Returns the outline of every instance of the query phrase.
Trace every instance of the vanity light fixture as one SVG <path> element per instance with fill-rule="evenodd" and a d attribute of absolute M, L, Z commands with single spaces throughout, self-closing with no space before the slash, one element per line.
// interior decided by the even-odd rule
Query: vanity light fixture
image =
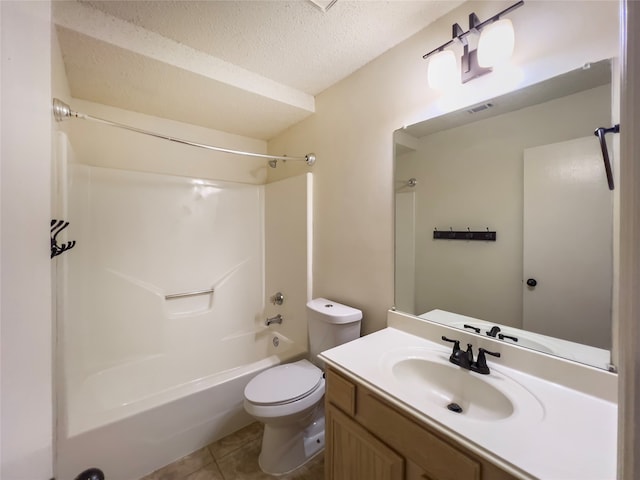
<path fill-rule="evenodd" d="M 478 64 L 482 67 L 488 68 L 502 64 L 509 60 L 514 50 L 515 34 L 511 20 L 507 19 L 501 19 L 490 24 L 481 31 L 477 49 L 478 55 Z"/>
<path fill-rule="evenodd" d="M 465 83 L 484 74 L 491 72 L 493 67 L 509 59 L 513 51 L 515 35 L 511 21 L 502 17 L 523 5 L 525 0 L 521 0 L 516 3 L 482 22 L 473 11 L 469 16 L 469 30 L 463 31 L 459 24 L 455 23 L 452 27 L 452 39 L 424 55 L 423 59 L 429 58 L 428 73 L 429 84 L 432 88 L 441 89 L 450 84 L 452 79 L 456 74 L 456 66 L 455 57 L 452 51 L 446 49 L 459 40 L 463 46 L 463 55 L 461 59 L 461 82 Z M 470 50 L 468 37 L 471 33 L 480 35 L 477 49 Z"/>
<path fill-rule="evenodd" d="M 457 70 L 456 68 L 457 64 L 454 52 L 451 50 L 443 50 L 435 53 L 429 60 L 428 73 L 428 82 L 431 87 L 438 90 L 442 90 L 452 83 L 456 81 Z"/>

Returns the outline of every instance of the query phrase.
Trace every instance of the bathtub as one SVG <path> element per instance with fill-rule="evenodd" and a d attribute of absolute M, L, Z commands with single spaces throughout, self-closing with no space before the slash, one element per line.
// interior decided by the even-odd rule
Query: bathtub
<path fill-rule="evenodd" d="M 135 480 L 249 424 L 252 420 L 243 410 L 243 392 L 247 383 L 260 372 L 279 363 L 296 360 L 306 354 L 306 345 L 297 345 L 276 331 L 261 328 L 255 331 L 235 335 L 225 339 L 228 347 L 225 356 L 236 355 L 237 366 L 147 395 L 143 394 L 144 389 L 134 379 L 155 378 L 168 366 L 162 357 L 147 358 L 92 375 L 79 385 L 68 385 L 65 412 L 58 419 L 58 431 L 56 477 L 61 480 L 71 480 L 88 467 L 99 467 L 109 480 Z"/>

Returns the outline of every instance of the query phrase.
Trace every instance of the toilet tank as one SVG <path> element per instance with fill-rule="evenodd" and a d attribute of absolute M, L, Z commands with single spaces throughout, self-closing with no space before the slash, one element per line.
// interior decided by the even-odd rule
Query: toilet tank
<path fill-rule="evenodd" d="M 317 298 L 307 302 L 307 314 L 310 351 L 310 360 L 317 365 L 323 367 L 323 363 L 316 356 L 323 351 L 356 339 L 360 336 L 360 330 L 362 315 L 360 310 L 323 298 Z"/>

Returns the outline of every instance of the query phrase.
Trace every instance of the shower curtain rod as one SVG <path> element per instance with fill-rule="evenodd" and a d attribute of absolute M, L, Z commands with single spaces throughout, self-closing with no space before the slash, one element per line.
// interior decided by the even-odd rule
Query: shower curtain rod
<path fill-rule="evenodd" d="M 104 124 L 154 137 L 163 139 L 178 143 L 211 150 L 238 155 L 249 156 L 269 159 L 269 164 L 272 168 L 276 168 L 277 160 L 281 160 L 285 161 L 289 160 L 304 161 L 310 166 L 314 164 L 316 159 L 315 154 L 310 153 L 302 157 L 279 156 L 275 155 L 261 154 L 230 149 L 203 144 L 168 136 L 107 120 L 96 117 L 71 110 L 70 106 L 55 97 L 53 100 L 53 111 L 54 117 L 57 122 L 63 121 L 69 118 L 78 118 Z"/>

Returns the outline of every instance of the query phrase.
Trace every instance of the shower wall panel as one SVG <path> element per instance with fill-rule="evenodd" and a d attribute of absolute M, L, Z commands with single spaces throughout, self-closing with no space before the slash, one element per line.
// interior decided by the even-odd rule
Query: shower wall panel
<path fill-rule="evenodd" d="M 225 364 L 225 358 L 215 358 L 216 344 L 226 337 L 254 330 L 263 310 L 264 284 L 263 249 L 263 186 L 257 186 L 75 165 L 70 165 L 69 214 L 78 242 L 73 255 L 69 255 L 67 305 L 69 316 L 65 320 L 66 372 L 78 381 L 112 368 L 121 368 L 124 364 L 135 375 L 134 364 L 157 361 L 158 357 L 170 356 L 181 371 L 162 371 L 162 379 L 141 378 L 140 382 L 161 389 L 172 383 L 181 383 L 234 366 Z M 214 293 L 166 300 L 167 295 L 213 289 Z M 145 386 L 139 394 L 150 393 Z"/>
<path fill-rule="evenodd" d="M 312 190 L 313 180 L 312 172 L 288 178 L 265 185 L 265 262 L 266 292 L 268 297 L 279 291 L 286 297 L 281 306 L 266 302 L 265 315 L 270 317 L 280 313 L 283 317 L 283 324 L 277 328 L 297 344 L 307 345 L 307 325 L 306 302 L 311 299 L 312 287 L 312 206 Z"/>

